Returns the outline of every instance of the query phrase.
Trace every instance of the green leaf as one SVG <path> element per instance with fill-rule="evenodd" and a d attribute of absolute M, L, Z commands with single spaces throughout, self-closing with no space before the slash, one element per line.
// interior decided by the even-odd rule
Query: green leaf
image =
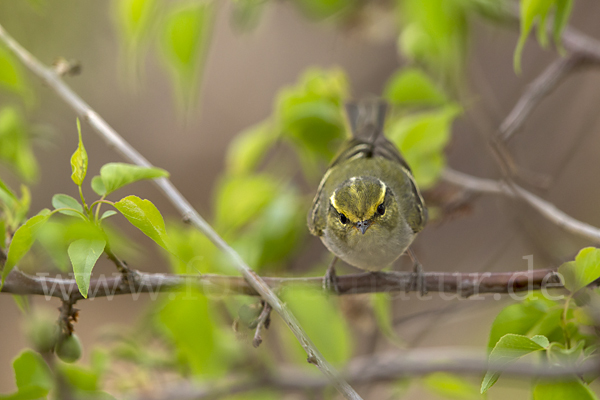
<path fill-rule="evenodd" d="M 521 73 L 521 55 L 528 36 L 535 21 L 540 17 L 544 19 L 548 12 L 550 7 L 554 4 L 554 1 L 544 0 L 521 0 L 520 5 L 520 36 L 514 54 L 514 69 L 517 73 Z"/>
<path fill-rule="evenodd" d="M 490 335 L 488 343 L 488 348 L 490 351 L 505 334 L 512 334 L 527 335 L 548 313 L 549 307 L 556 306 L 560 310 L 556 303 L 540 300 L 529 300 L 519 303 L 510 305 L 503 309 L 497 316 L 492 324 L 490 331 Z M 541 331 L 534 334 L 548 334 L 550 333 Z"/>
<path fill-rule="evenodd" d="M 46 397 L 52 388 L 54 379 L 48 366 L 43 359 L 41 355 L 31 350 L 24 350 L 13 362 L 13 367 L 15 374 L 17 388 L 17 392 L 10 395 L 0 395 L 0 400 L 34 400 Z"/>
<path fill-rule="evenodd" d="M 68 254 L 72 264 L 76 281 L 79 289 L 84 298 L 87 298 L 91 272 L 97 261 L 103 252 L 106 244 L 106 240 L 96 240 L 80 239 L 70 243 L 68 250 Z"/>
<path fill-rule="evenodd" d="M 269 122 L 264 122 L 244 131 L 235 137 L 229 146 L 226 159 L 227 169 L 234 174 L 239 174 L 248 173 L 254 170 L 259 163 L 264 157 L 266 153 L 276 140 L 276 136 Z"/>
<path fill-rule="evenodd" d="M 0 46 L 0 87 L 21 95 L 27 95 L 27 87 L 25 79 L 19 67 L 19 65 L 9 52 L 4 46 Z"/>
<path fill-rule="evenodd" d="M 63 271 L 68 271 L 73 269 L 68 255 L 68 248 L 71 243 L 79 239 L 96 240 L 105 240 L 105 234 L 94 223 L 80 219 L 69 218 L 67 219 L 57 219 L 57 221 L 50 221 L 41 228 L 38 234 L 37 239 L 48 254 L 56 267 Z M 114 251 L 122 255 L 122 246 L 129 246 L 128 241 L 123 238 L 116 239 L 111 236 L 109 231 L 105 229 L 106 233 L 109 234 L 109 243 L 111 243 Z M 131 259 L 128 254 L 126 258 Z"/>
<path fill-rule="evenodd" d="M 507 334 L 500 339 L 493 349 L 488 358 L 490 363 L 497 368 L 504 366 L 513 362 L 526 355 L 536 351 L 542 350 L 549 346 L 549 342 L 546 337 L 539 335 L 529 338 L 523 335 Z M 490 369 L 486 374 L 481 385 L 481 393 L 485 393 L 490 387 L 496 383 L 501 373 Z"/>
<path fill-rule="evenodd" d="M 461 113 L 462 109 L 455 105 L 449 105 L 437 111 L 417 114 L 391 121 L 388 131 L 388 138 L 396 144 L 412 169 L 414 177 L 421 189 L 425 189 L 434 185 L 440 177 L 445 165 L 445 158 L 443 151 L 450 138 L 451 125 L 455 117 Z"/>
<path fill-rule="evenodd" d="M 545 381 L 541 381 L 537 383 L 533 390 L 533 400 L 563 400 L 567 399 L 572 400 L 598 400 L 598 397 L 590 390 L 588 386 L 584 384 L 578 379 L 574 379 L 570 381 L 555 381 L 549 382 Z"/>
<path fill-rule="evenodd" d="M 405 106 L 437 106 L 442 105 L 448 102 L 446 95 L 440 90 L 436 86 L 426 74 L 422 70 L 415 68 L 409 68 L 398 71 L 394 74 L 386 85 L 384 96 L 390 103 Z"/>
<path fill-rule="evenodd" d="M 348 96 L 349 86 L 345 73 L 338 69 L 326 70 L 310 69 L 301 76 L 297 85 L 286 88 L 278 94 L 276 108 L 276 120 L 283 138 L 292 143 L 297 152 L 305 172 L 310 175 L 320 170 L 320 163 L 329 162 L 339 148 L 342 140 L 346 135 L 342 104 Z"/>
<path fill-rule="evenodd" d="M 169 176 L 168 172 L 162 169 L 154 167 L 151 168 L 122 163 L 108 163 L 103 166 L 100 171 L 100 176 L 105 189 L 104 192 L 101 190 L 102 186 L 98 183 L 96 177 L 93 178 L 92 183 L 92 187 L 99 195 L 109 194 L 124 186 L 140 180 L 153 179 L 165 177 Z"/>
<path fill-rule="evenodd" d="M 148 200 L 143 200 L 136 196 L 131 195 L 126 197 L 115 203 L 115 207 L 128 219 L 130 223 L 139 229 L 163 248 L 169 251 L 169 240 L 167 235 L 163 218 L 158 209 Z"/>
<path fill-rule="evenodd" d="M 393 343 L 397 345 L 401 345 L 402 341 L 399 336 L 395 333 L 392 322 L 393 315 L 391 306 L 392 302 L 392 297 L 386 293 L 373 293 L 370 297 L 372 306 L 375 316 L 377 324 L 381 332 Z"/>
<path fill-rule="evenodd" d="M 467 380 L 459 376 L 442 372 L 438 372 L 426 376 L 423 380 L 423 382 L 427 388 L 436 394 L 443 397 L 463 400 L 468 399 L 481 398 L 477 387 Z"/>
<path fill-rule="evenodd" d="M 162 34 L 162 40 L 163 58 L 168 69 L 171 73 L 178 99 L 183 106 L 188 106 L 192 104 L 197 90 L 209 44 L 212 28 L 214 11 L 212 2 L 192 2 L 181 6 L 176 6 L 167 11 L 164 20 L 164 26 Z"/>
<path fill-rule="evenodd" d="M 101 217 L 100 220 L 103 220 L 110 217 L 111 216 L 117 214 L 117 212 L 113 210 L 108 210 L 104 212 Z"/>
<path fill-rule="evenodd" d="M 561 42 L 561 36 L 563 31 L 567 24 L 572 10 L 573 4 L 573 0 L 556 0 L 556 9 L 554 18 L 553 31 L 553 35 L 554 41 L 559 49 L 559 52 L 564 53 Z"/>
<path fill-rule="evenodd" d="M 564 282 L 565 288 L 574 293 L 600 278 L 600 250 L 592 247 L 588 247 L 581 250 L 576 257 L 574 262 L 568 262 L 562 265 L 558 269 L 558 273 L 562 275 Z"/>
<path fill-rule="evenodd" d="M 233 176 L 223 178 L 216 191 L 215 207 L 216 219 L 216 226 L 221 230 L 236 229 L 244 225 L 257 216 L 274 198 L 277 194 L 279 184 L 273 177 L 265 175 L 246 175 L 242 176 Z"/>
<path fill-rule="evenodd" d="M 93 370 L 73 364 L 61 363 L 60 366 L 60 372 L 72 388 L 75 388 L 87 392 L 92 392 L 100 389 L 99 384 L 99 375 Z M 97 399 L 94 397 L 89 395 L 89 398 Z"/>
<path fill-rule="evenodd" d="M 352 354 L 352 342 L 349 328 L 339 309 L 338 299 L 328 296 L 321 291 L 291 288 L 283 294 L 283 299 L 289 307 L 291 312 L 296 316 L 301 326 L 305 328 L 307 334 L 326 359 L 335 365 L 342 365 L 349 360 Z M 301 357 L 301 349 L 294 354 L 295 359 L 305 362 L 305 357 Z M 289 347 L 298 350 L 299 344 L 290 344 Z"/>
<path fill-rule="evenodd" d="M 1 201 L 11 207 L 12 203 L 20 201 L 18 199 L 12 190 L 0 179 L 0 201 Z"/>
<path fill-rule="evenodd" d="M 82 141 L 81 128 L 80 123 L 78 118 L 77 120 L 78 136 L 79 138 L 78 147 L 72 156 L 71 159 L 72 176 L 71 177 L 73 181 L 76 185 L 81 186 L 87 172 L 88 162 L 88 156 Z"/>
<path fill-rule="evenodd" d="M 211 311 L 208 300 L 202 293 L 192 290 L 187 293 L 182 292 L 172 295 L 158 314 L 158 321 L 176 347 L 179 358 L 189 367 L 194 374 L 215 377 L 219 376 L 226 372 L 229 365 L 237 359 L 236 354 L 229 354 L 227 350 L 223 345 L 225 340 L 231 340 L 229 332 L 219 331 L 215 323 L 215 317 Z"/>
<path fill-rule="evenodd" d="M 26 121 L 17 109 L 8 106 L 0 111 L 0 160 L 4 162 L 24 180 L 28 182 L 36 181 L 39 171 L 38 165 L 33 152 L 30 141 L 30 136 L 28 132 Z"/>
<path fill-rule="evenodd" d="M 71 210 L 63 210 L 59 211 L 59 213 L 71 216 L 77 216 L 75 217 L 85 218 L 80 214 L 83 214 L 83 208 L 81 204 L 74 198 L 68 195 L 64 194 L 55 194 L 52 199 L 52 204 L 55 209 L 66 208 L 70 208 L 80 212 L 78 213 Z"/>
<path fill-rule="evenodd" d="M 400 52 L 410 60 L 419 65 L 423 65 L 433 76 L 440 77 L 440 81 L 453 86 L 460 84 L 465 68 L 465 62 L 468 46 L 468 15 L 472 2 L 437 0 L 405 0 L 399 3 L 398 13 L 402 21 L 402 29 L 398 43 Z"/>
<path fill-rule="evenodd" d="M 107 193 L 107 191 L 103 182 L 101 176 L 94 176 L 91 182 L 91 186 L 95 193 L 101 196 L 105 196 Z"/>
<path fill-rule="evenodd" d="M 4 249 L 5 248 L 6 238 L 6 223 L 4 219 L 0 219 L 0 249 Z"/>
<path fill-rule="evenodd" d="M 156 0 L 113 0 L 114 11 L 117 25 L 121 32 L 123 40 L 126 42 L 128 50 L 136 50 L 142 41 L 149 28 L 151 22 L 151 18 L 156 8 Z"/>
<path fill-rule="evenodd" d="M 47 221 L 50 215 L 50 210 L 44 209 L 37 215 L 29 219 L 25 224 L 18 228 L 13 237 L 9 248 L 6 262 L 2 271 L 2 281 L 0 285 L 0 289 L 2 287 L 6 278 L 14 267 L 29 250 L 33 244 L 36 235 L 38 231 Z"/>

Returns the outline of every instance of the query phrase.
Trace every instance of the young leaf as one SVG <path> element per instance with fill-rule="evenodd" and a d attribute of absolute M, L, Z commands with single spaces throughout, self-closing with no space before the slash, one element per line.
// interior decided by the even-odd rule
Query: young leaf
<path fill-rule="evenodd" d="M 497 368 L 508 364 L 515 361 L 520 358 L 535 351 L 542 350 L 549 346 L 549 342 L 546 337 L 539 335 L 529 338 L 523 335 L 507 334 L 500 339 L 492 351 L 489 356 L 489 362 Z M 481 384 L 481 394 L 485 393 L 490 387 L 496 383 L 501 373 L 493 370 L 488 370 Z"/>
<path fill-rule="evenodd" d="M 52 199 L 52 204 L 55 209 L 66 208 L 70 208 L 83 213 L 83 208 L 81 204 L 74 198 L 68 195 L 64 194 L 55 194 Z M 60 213 L 67 215 L 83 218 L 81 214 L 71 210 L 61 210 Z"/>
<path fill-rule="evenodd" d="M 158 209 L 148 200 L 143 200 L 136 196 L 132 195 L 124 198 L 115 203 L 115 207 L 136 227 L 162 247 L 169 252 L 169 242 L 163 218 Z"/>
<path fill-rule="evenodd" d="M 88 162 L 88 157 L 82 141 L 81 128 L 80 123 L 78 118 L 77 120 L 77 124 L 79 141 L 77 150 L 72 154 L 71 161 L 72 174 L 71 178 L 76 185 L 81 186 L 85 177 L 87 172 Z"/>
<path fill-rule="evenodd" d="M 4 203 L 10 207 L 14 202 L 18 202 L 19 200 L 9 187 L 0 179 L 0 202 Z"/>
<path fill-rule="evenodd" d="M 415 68 L 410 68 L 397 71 L 386 85 L 384 97 L 393 104 L 407 106 L 437 106 L 445 104 L 448 100 L 446 96 L 432 81 L 422 70 Z"/>
<path fill-rule="evenodd" d="M 246 175 L 240 176 L 224 177 L 219 184 L 216 194 L 215 202 L 216 216 L 216 224 L 218 228 L 222 230 L 239 228 L 258 215 L 277 195 L 278 185 L 274 177 L 264 175 Z"/>
<path fill-rule="evenodd" d="M 234 360 L 230 357 L 225 357 L 223 351 L 222 340 L 227 339 L 228 335 L 218 331 L 210 305 L 205 295 L 192 289 L 189 293 L 180 292 L 169 299 L 157 315 L 160 325 L 174 344 L 180 358 L 193 373 L 206 377 L 207 375 L 213 377 L 221 375 L 227 370 L 229 364 Z"/>
<path fill-rule="evenodd" d="M 556 7 L 553 28 L 553 37 L 555 42 L 561 53 L 565 52 L 561 43 L 561 36 L 563 31 L 566 26 L 573 7 L 573 0 L 556 0 Z"/>
<path fill-rule="evenodd" d="M 370 296 L 371 302 L 371 306 L 374 312 L 377 324 L 382 333 L 392 342 L 397 345 L 402 345 L 402 340 L 396 333 L 393 328 L 392 319 L 391 298 L 389 294 L 385 293 L 374 293 Z"/>
<path fill-rule="evenodd" d="M 129 50 L 137 50 L 137 48 L 143 40 L 145 34 L 148 30 L 152 16 L 156 7 L 156 0 L 118 0 L 113 2 L 115 9 L 114 11 L 118 26 L 123 34 L 123 41 L 126 42 L 126 48 Z"/>
<path fill-rule="evenodd" d="M 53 386 L 54 379 L 48 366 L 41 356 L 41 355 L 31 350 L 24 350 L 13 362 L 13 366 L 17 388 L 17 392 L 7 396 L 0 395 L 0 399 L 15 400 L 23 400 L 45 398 Z"/>
<path fill-rule="evenodd" d="M 4 249 L 5 248 L 6 236 L 6 223 L 4 219 L 0 219 L 0 249 Z"/>
<path fill-rule="evenodd" d="M 426 387 L 434 393 L 440 396 L 449 398 L 465 400 L 469 399 L 482 398 L 476 386 L 464 378 L 456 375 L 442 372 L 436 372 L 425 377 L 423 381 Z"/>
<path fill-rule="evenodd" d="M 556 305 L 540 300 L 529 300 L 519 303 L 510 305 L 503 309 L 496 317 L 490 329 L 490 335 L 487 348 L 491 351 L 500 339 L 502 337 L 507 334 L 513 334 L 526 335 L 547 315 L 549 307 Z M 546 334 L 543 332 L 537 332 L 534 334 Z"/>
<path fill-rule="evenodd" d="M 26 82 L 17 62 L 11 55 L 3 45 L 0 49 L 0 87 L 10 90 L 18 94 L 23 95 L 27 95 L 27 87 Z"/>
<path fill-rule="evenodd" d="M 108 210 L 104 212 L 101 217 L 100 220 L 103 220 L 113 215 L 117 214 L 117 212 L 113 210 Z"/>
<path fill-rule="evenodd" d="M 106 244 L 105 240 L 96 240 L 80 239 L 70 243 L 68 250 L 69 257 L 73 266 L 76 281 L 79 289 L 84 298 L 87 298 L 91 273 L 94 266 L 100 256 L 103 252 Z"/>
<path fill-rule="evenodd" d="M 2 271 L 2 276 L 0 288 L 3 286 L 5 279 L 14 267 L 29 250 L 33 244 L 37 232 L 47 221 L 50 215 L 50 210 L 44 209 L 37 215 L 29 219 L 25 224 L 18 228 L 13 237 L 9 248 L 6 262 Z"/>
<path fill-rule="evenodd" d="M 562 275 L 566 289 L 573 293 L 585 287 L 600 277 L 600 250 L 592 247 L 588 247 L 581 250 L 576 257 L 575 262 L 568 262 L 562 265 L 558 269 L 558 273 Z"/>
<path fill-rule="evenodd" d="M 0 142 L 3 144 L 0 147 L 0 160 L 6 163 L 12 169 L 23 179 L 28 182 L 36 180 L 39 173 L 38 165 L 31 146 L 30 136 L 26 120 L 16 108 L 10 107 L 5 107 L 0 112 Z"/>
<path fill-rule="evenodd" d="M 92 181 L 92 187 L 99 195 L 109 194 L 124 186 L 140 180 L 160 178 L 169 176 L 168 172 L 162 169 L 153 167 L 151 168 L 122 163 L 108 163 L 103 166 L 100 171 L 100 176 L 105 190 L 103 192 L 98 184 L 96 176 Z"/>
<path fill-rule="evenodd" d="M 546 381 L 539 381 L 533 390 L 533 400 L 563 400 L 567 399 L 576 400 L 598 400 L 598 397 L 590 390 L 588 386 L 584 384 L 578 379 L 574 379 L 570 381 L 554 381 L 550 382 Z"/>
<path fill-rule="evenodd" d="M 340 312 L 336 300 L 320 291 L 312 290 L 294 289 L 290 288 L 283 296 L 284 300 L 292 312 L 298 319 L 300 323 L 306 330 L 308 335 L 322 352 L 324 357 L 335 365 L 341 365 L 349 359 L 352 353 L 352 346 L 350 332 L 346 321 Z M 297 343 L 289 347 L 298 348 Z"/>
<path fill-rule="evenodd" d="M 164 60 L 172 76 L 179 100 L 182 105 L 187 106 L 192 102 L 202 71 L 212 29 L 213 7 L 213 2 L 193 2 L 181 6 L 177 6 L 168 11 L 164 18 L 165 22 L 162 38 Z"/>
<path fill-rule="evenodd" d="M 102 180 L 101 176 L 94 176 L 91 182 L 91 186 L 95 193 L 101 196 L 105 196 L 107 193 L 107 191 Z"/>
<path fill-rule="evenodd" d="M 266 153 L 275 141 L 277 137 L 271 127 L 269 122 L 264 122 L 256 126 L 250 128 L 236 136 L 229 146 L 226 159 L 227 169 L 235 175 L 251 172 L 263 158 Z"/>

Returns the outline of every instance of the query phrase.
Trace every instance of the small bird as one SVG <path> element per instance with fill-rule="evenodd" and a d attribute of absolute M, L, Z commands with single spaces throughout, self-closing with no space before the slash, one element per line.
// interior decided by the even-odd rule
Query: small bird
<path fill-rule="evenodd" d="M 410 169 L 394 144 L 385 138 L 383 130 L 387 108 L 387 104 L 380 100 L 347 103 L 346 110 L 352 136 L 343 145 L 340 152 L 331 164 L 321 181 L 307 219 L 310 232 L 321 239 L 325 246 L 336 256 L 325 275 L 324 286 L 338 291 L 334 267 L 335 261 L 339 258 L 351 265 L 364 270 L 376 272 L 390 265 L 407 250 L 418 232 L 422 230 L 427 221 L 427 211 Z M 415 264 L 415 275 L 422 279 L 421 267 L 409 250 Z M 421 281 L 422 294 L 424 289 Z"/>

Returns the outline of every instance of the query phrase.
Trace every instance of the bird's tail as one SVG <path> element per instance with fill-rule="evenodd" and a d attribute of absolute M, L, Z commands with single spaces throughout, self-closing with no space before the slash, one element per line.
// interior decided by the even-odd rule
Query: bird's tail
<path fill-rule="evenodd" d="M 388 106 L 385 101 L 378 99 L 366 100 L 346 103 L 346 110 L 349 124 L 351 129 L 352 137 L 366 143 L 374 144 L 378 137 L 382 134 Z"/>

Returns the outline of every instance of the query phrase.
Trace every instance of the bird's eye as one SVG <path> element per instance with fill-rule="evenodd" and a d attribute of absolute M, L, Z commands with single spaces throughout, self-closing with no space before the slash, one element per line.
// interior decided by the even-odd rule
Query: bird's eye
<path fill-rule="evenodd" d="M 340 221 L 342 224 L 346 224 L 348 221 L 347 217 L 343 214 L 340 214 Z"/>
<path fill-rule="evenodd" d="M 381 215 L 384 215 L 385 213 L 385 206 L 382 202 L 377 208 L 377 213 Z"/>

